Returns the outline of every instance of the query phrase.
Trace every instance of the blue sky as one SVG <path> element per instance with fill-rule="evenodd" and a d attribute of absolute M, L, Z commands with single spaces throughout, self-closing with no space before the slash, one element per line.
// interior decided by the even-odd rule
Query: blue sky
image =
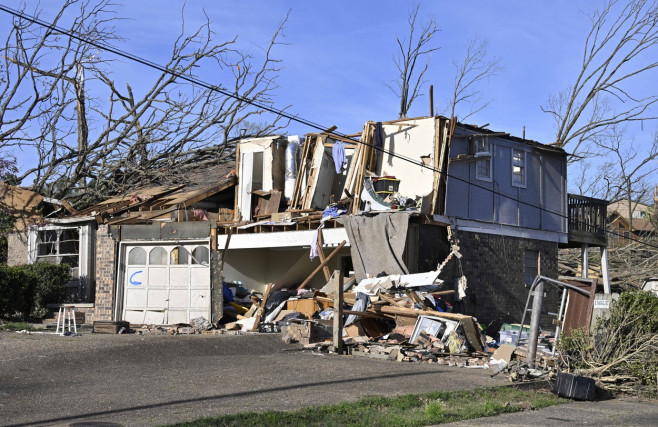
<path fill-rule="evenodd" d="M 280 107 L 291 105 L 290 111 L 305 118 L 328 126 L 335 125 L 344 133 L 358 132 L 367 120 L 389 120 L 397 118 L 398 100 L 385 84 L 395 79 L 396 71 L 392 60 L 396 47 L 395 36 L 407 36 L 407 15 L 415 2 L 385 0 L 381 1 L 279 1 L 255 0 L 233 1 L 188 1 L 182 13 L 182 2 L 170 0 L 141 0 L 116 4 L 117 17 L 127 18 L 116 22 L 116 30 L 125 40 L 117 45 L 132 53 L 162 64 L 179 32 L 184 12 L 186 29 L 196 28 L 208 15 L 218 42 L 238 36 L 238 48 L 259 55 L 276 28 L 290 10 L 284 41 L 275 51 L 284 68 L 279 77 L 275 103 Z M 408 116 L 420 116 L 429 114 L 427 87 L 433 83 L 435 100 L 439 105 L 436 113 L 443 113 L 454 75 L 453 61 L 462 59 L 468 39 L 474 36 L 488 40 L 490 56 L 498 58 L 503 70 L 480 86 L 485 99 L 491 101 L 489 107 L 471 118 L 469 122 L 520 136 L 525 125 L 527 138 L 550 144 L 555 138 L 553 118 L 539 109 L 550 94 L 566 87 L 578 72 L 588 20 L 583 11 L 589 11 L 597 4 L 592 1 L 462 1 L 421 1 L 420 21 L 433 16 L 440 31 L 434 41 L 441 49 L 433 54 L 423 97 L 417 99 Z M 119 60 L 111 66 L 116 79 L 130 81 L 133 88 L 150 87 L 154 74 L 141 65 Z M 656 123 L 649 123 L 635 133 L 638 144 L 653 135 Z M 655 88 L 655 76 L 645 76 L 634 82 L 635 89 L 648 85 Z M 313 130 L 294 123 L 287 129 L 289 134 L 303 134 Z M 209 75 L 200 70 L 201 79 L 216 84 L 225 84 L 219 76 Z M 52 13 L 58 8 L 59 2 L 42 2 L 41 6 Z M 9 19 L 3 15 L 0 25 Z"/>
<path fill-rule="evenodd" d="M 319 123 L 338 126 L 345 133 L 358 132 L 366 120 L 392 120 L 397 116 L 398 100 L 385 84 L 394 79 L 396 74 L 392 60 L 396 47 L 395 35 L 406 36 L 408 11 L 414 3 L 401 1 L 354 2 L 274 2 L 270 1 L 208 2 L 194 1 L 187 4 L 185 10 L 186 25 L 192 27 L 201 22 L 206 12 L 211 20 L 218 39 L 226 39 L 238 35 L 239 46 L 258 54 L 289 9 L 291 13 L 285 31 L 285 45 L 276 50 L 285 67 L 279 78 L 278 102 L 280 106 L 292 105 L 291 111 Z M 433 54 L 426 82 L 433 85 L 440 112 L 452 87 L 454 68 L 452 62 L 462 57 L 469 37 L 477 36 L 489 40 L 491 55 L 500 59 L 503 71 L 482 86 L 483 95 L 491 101 L 490 107 L 473 118 L 475 124 L 490 123 L 490 128 L 520 135 L 525 124 L 529 138 L 550 142 L 554 134 L 550 117 L 538 108 L 551 91 L 562 89 L 577 70 L 580 46 L 572 40 L 582 40 L 584 32 L 580 30 L 584 17 L 579 11 L 575 2 L 499 2 L 484 1 L 464 2 L 421 2 L 421 17 L 434 16 L 441 32 L 436 36 L 436 45 L 442 48 Z M 180 28 L 180 3 L 173 1 L 155 2 L 141 1 L 119 7 L 119 15 L 133 17 L 119 25 L 120 33 L 127 37 L 125 47 L 132 52 L 158 60 L 158 52 L 165 52 Z M 429 114 L 428 97 L 418 98 L 409 116 Z M 303 133 L 309 130 L 292 123 L 289 133 Z M 212 76 L 204 76 L 205 80 L 212 81 Z"/>

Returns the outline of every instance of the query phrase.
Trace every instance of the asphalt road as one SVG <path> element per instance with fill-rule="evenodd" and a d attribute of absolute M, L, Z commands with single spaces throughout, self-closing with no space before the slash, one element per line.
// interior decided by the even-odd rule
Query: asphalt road
<path fill-rule="evenodd" d="M 297 347 L 284 344 L 278 334 L 230 335 L 103 335 L 87 333 L 79 337 L 62 337 L 54 335 L 25 335 L 14 333 L 0 333 L 0 425 L 89 425 L 90 421 L 134 426 L 166 424 L 220 414 L 264 410 L 287 410 L 356 399 L 369 394 L 392 395 L 437 390 L 457 390 L 504 384 L 504 378 L 490 379 L 488 370 L 459 368 L 426 363 L 402 363 L 352 356 L 342 356 L 293 351 Z"/>

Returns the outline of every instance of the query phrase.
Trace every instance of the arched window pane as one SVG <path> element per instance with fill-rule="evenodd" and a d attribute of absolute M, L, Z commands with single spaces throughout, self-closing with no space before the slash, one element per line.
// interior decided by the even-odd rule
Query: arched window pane
<path fill-rule="evenodd" d="M 170 256 L 170 265 L 187 265 L 189 262 L 189 252 L 183 247 L 178 246 L 172 249 Z"/>
<path fill-rule="evenodd" d="M 155 247 L 150 251 L 149 256 L 149 265 L 167 265 L 167 252 L 164 248 L 160 247 Z"/>
<path fill-rule="evenodd" d="M 137 247 L 130 250 L 128 258 L 128 265 L 146 265 L 146 252 L 143 248 Z"/>
<path fill-rule="evenodd" d="M 194 249 L 192 254 L 193 256 L 192 263 L 195 264 L 208 265 L 209 263 L 209 252 L 207 247 L 201 246 L 199 246 Z"/>

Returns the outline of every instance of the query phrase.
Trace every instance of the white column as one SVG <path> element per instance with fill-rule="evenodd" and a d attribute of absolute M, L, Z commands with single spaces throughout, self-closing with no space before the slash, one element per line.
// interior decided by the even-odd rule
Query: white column
<path fill-rule="evenodd" d="M 608 261 L 608 255 L 607 246 L 603 246 L 600 248 L 601 252 L 601 272 L 603 281 L 604 289 L 604 294 L 611 294 L 609 274 Z"/>
<path fill-rule="evenodd" d="M 588 252 L 589 246 L 587 243 L 583 243 L 581 247 L 581 277 L 584 278 L 588 278 L 588 271 L 589 267 L 588 258 Z"/>

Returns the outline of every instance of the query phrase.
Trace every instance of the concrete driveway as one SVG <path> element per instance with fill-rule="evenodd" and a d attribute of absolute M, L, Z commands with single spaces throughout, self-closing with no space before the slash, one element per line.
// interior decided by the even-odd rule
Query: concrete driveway
<path fill-rule="evenodd" d="M 455 390 L 505 384 L 505 378 L 490 379 L 488 370 L 459 368 L 423 363 L 402 363 L 352 356 L 341 356 L 295 351 L 297 347 L 281 343 L 279 334 L 229 335 L 102 335 L 88 333 L 78 337 L 0 333 L 0 425 L 71 425 L 90 421 L 128 425 L 148 425 L 172 423 L 208 416 L 246 411 L 285 410 L 356 399 L 369 394 L 393 395 L 438 390 Z"/>

